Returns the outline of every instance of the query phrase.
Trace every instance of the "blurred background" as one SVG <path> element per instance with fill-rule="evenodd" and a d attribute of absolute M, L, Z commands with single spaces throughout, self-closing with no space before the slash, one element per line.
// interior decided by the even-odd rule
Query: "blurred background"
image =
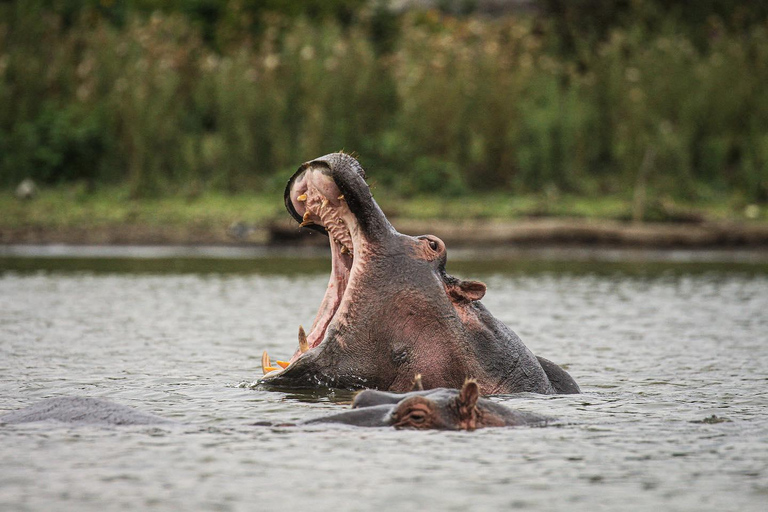
<path fill-rule="evenodd" d="M 0 0 L 0 415 L 49 397 L 68 395 L 101 397 L 189 424 L 177 429 L 108 429 L 47 425 L 3 425 L 0 429 L 0 511 L 252 510 L 278 499 L 281 511 L 389 511 L 395 499 L 406 510 L 728 511 L 765 512 L 768 499 L 768 74 L 768 0 Z M 532 349 L 567 369 L 586 393 L 567 396 L 498 396 L 497 402 L 557 419 L 549 428 L 432 433 L 255 427 L 257 420 L 281 425 L 337 411 L 350 396 L 339 390 L 266 391 L 256 386 L 263 351 L 285 360 L 296 350 L 297 325 L 311 326 L 328 285 L 328 239 L 317 233 L 305 239 L 282 205 L 284 184 L 302 162 L 342 149 L 358 155 L 377 200 L 396 228 L 406 234 L 434 233 L 447 243 L 449 273 L 488 284 L 484 304 Z"/>
<path fill-rule="evenodd" d="M 3 242 L 26 240 L 30 230 L 116 225 L 190 225 L 201 230 L 244 221 L 243 229 L 283 216 L 281 192 L 286 180 L 301 162 L 340 149 L 355 153 L 369 172 L 374 192 L 389 214 L 409 218 L 507 218 L 556 217 L 699 223 L 709 221 L 766 222 L 768 193 L 768 3 L 745 0 L 439 0 L 435 1 L 297 0 L 0 0 L 0 225 Z"/>

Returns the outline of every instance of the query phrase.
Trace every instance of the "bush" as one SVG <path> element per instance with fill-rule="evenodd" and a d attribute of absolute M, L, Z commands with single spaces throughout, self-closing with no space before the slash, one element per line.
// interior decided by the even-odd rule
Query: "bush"
<path fill-rule="evenodd" d="M 707 37 L 646 1 L 631 2 L 612 15 L 616 20 L 588 33 L 569 16 L 552 12 L 545 17 L 457 18 L 430 12 L 396 16 L 379 8 L 352 12 L 353 2 L 339 2 L 334 15 L 260 15 L 249 28 L 238 27 L 218 10 L 215 27 L 203 27 L 193 9 L 218 9 L 222 2 L 84 2 L 78 11 L 69 2 L 42 1 L 3 3 L 0 24 L 0 185 L 13 186 L 26 176 L 47 182 L 128 183 L 134 196 L 156 195 L 202 187 L 233 192 L 268 188 L 304 160 L 342 149 L 358 152 L 379 183 L 408 194 L 431 192 L 455 195 L 470 191 L 541 192 L 551 190 L 587 195 L 609 192 L 630 193 L 641 183 L 655 193 L 687 198 L 739 195 L 746 201 L 765 201 L 768 196 L 768 40 L 768 23 L 753 11 L 739 23 L 712 15 L 702 18 Z M 257 5 L 243 2 L 241 15 Z"/>

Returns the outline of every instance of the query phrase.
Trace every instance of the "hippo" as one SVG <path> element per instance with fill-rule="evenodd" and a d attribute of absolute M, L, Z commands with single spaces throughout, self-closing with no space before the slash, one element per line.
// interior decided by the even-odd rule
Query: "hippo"
<path fill-rule="evenodd" d="M 65 396 L 45 399 L 23 409 L 0 416 L 0 423 L 12 424 L 48 421 L 54 421 L 76 425 L 142 425 L 173 424 L 174 422 L 156 415 L 144 412 L 103 399 L 90 397 L 70 397 Z"/>
<path fill-rule="evenodd" d="M 403 429 L 472 430 L 489 427 L 522 426 L 546 426 L 550 419 L 533 413 L 517 411 L 480 396 L 479 385 L 473 380 L 467 380 L 461 389 L 435 388 L 428 390 L 418 390 L 401 394 L 369 389 L 359 392 L 354 399 L 351 410 L 306 421 L 303 424 L 333 423 L 369 427 L 392 427 Z"/>
<path fill-rule="evenodd" d="M 367 184 L 365 171 L 354 157 L 345 153 L 333 153 L 302 164 L 289 180 L 283 196 L 287 210 L 300 226 L 317 231 L 329 237 L 331 251 L 331 277 L 315 320 L 308 333 L 299 326 L 298 348 L 289 360 L 274 367 L 265 351 L 262 362 L 265 375 L 259 380 L 262 386 L 280 388 L 305 388 L 324 387 L 353 389 L 368 388 L 394 392 L 408 392 L 414 374 L 421 374 L 424 388 L 461 388 L 466 378 L 473 378 L 484 395 L 525 392 L 545 394 L 580 393 L 579 386 L 566 371 L 547 359 L 535 356 L 512 330 L 494 317 L 480 302 L 487 290 L 483 282 L 457 279 L 446 272 L 447 251 L 444 242 L 434 235 L 410 236 L 399 233 L 388 220 L 374 199 Z"/>
<path fill-rule="evenodd" d="M 253 426 L 269 426 L 292 427 L 321 424 L 339 424 L 361 427 L 390 427 L 405 429 L 471 430 L 488 427 L 521 426 L 546 426 L 550 419 L 536 414 L 513 410 L 490 400 L 480 397 L 479 387 L 475 381 L 467 380 L 461 390 L 441 388 L 413 391 L 402 394 L 367 389 L 357 394 L 349 410 L 296 423 L 284 423 L 258 422 Z M 180 423 L 103 399 L 87 397 L 65 397 L 46 399 L 20 410 L 0 416 L 0 424 L 14 424 L 53 421 L 76 426 L 147 426 L 151 425 L 172 426 Z"/>

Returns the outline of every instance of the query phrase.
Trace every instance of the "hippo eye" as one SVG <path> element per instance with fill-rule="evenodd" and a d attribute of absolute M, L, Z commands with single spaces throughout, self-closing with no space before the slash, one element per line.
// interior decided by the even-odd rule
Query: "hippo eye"
<path fill-rule="evenodd" d="M 438 245 L 437 241 L 433 240 L 429 240 L 429 244 L 430 248 L 434 251 L 438 251 L 438 249 L 439 245 Z"/>
<path fill-rule="evenodd" d="M 409 414 L 409 419 L 414 423 L 419 424 L 424 422 L 426 418 L 426 415 L 421 411 L 414 411 Z"/>
<path fill-rule="evenodd" d="M 393 424 L 397 428 L 429 428 L 431 425 L 431 408 L 422 397 L 415 397 L 405 401 L 398 409 L 395 413 L 396 422 Z"/>

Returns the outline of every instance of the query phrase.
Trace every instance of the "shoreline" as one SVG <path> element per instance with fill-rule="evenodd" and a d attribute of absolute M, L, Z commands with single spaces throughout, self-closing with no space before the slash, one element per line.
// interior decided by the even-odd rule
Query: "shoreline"
<path fill-rule="evenodd" d="M 393 223 L 401 232 L 412 235 L 431 233 L 443 239 L 448 247 L 450 262 L 495 262 L 511 261 L 639 263 L 716 263 L 763 266 L 768 264 L 768 225 L 727 223 L 675 224 L 635 224 L 604 220 L 551 218 L 510 220 L 425 221 L 395 218 Z M 146 226 L 131 224 L 112 225 L 94 228 L 0 229 L 0 258 L 8 260 L 224 260 L 235 261 L 280 259 L 309 260 L 326 260 L 328 255 L 328 239 L 319 233 L 299 228 L 290 220 L 281 220 L 261 226 L 238 223 L 229 227 L 191 226 L 185 228 Z"/>
<path fill-rule="evenodd" d="M 278 246 L 250 245 L 130 245 L 0 244 L 0 261 L 43 261 L 66 260 L 95 261 L 108 260 L 145 261 L 177 260 L 246 262 L 284 259 L 298 261 L 327 261 L 329 256 L 327 247 L 286 245 Z M 509 245 L 504 247 L 462 248 L 449 249 L 449 262 L 454 263 L 480 263 L 537 261 L 542 262 L 608 263 L 715 264 L 753 265 L 768 266 L 768 248 L 719 248 L 671 248 L 556 246 L 529 246 Z"/>
<path fill-rule="evenodd" d="M 419 220 L 394 218 L 392 223 L 400 232 L 411 235 L 430 233 L 440 237 L 449 248 L 493 249 L 507 247 L 574 247 L 676 249 L 721 249 L 744 248 L 768 250 L 768 223 L 711 222 L 697 223 L 632 223 L 598 219 L 560 218 L 528 218 L 517 220 Z M 78 246 L 92 245 L 99 246 L 226 246 L 239 247 L 262 246 L 324 246 L 328 243 L 325 237 L 309 230 L 301 230 L 290 219 L 260 224 L 235 223 L 229 226 L 194 223 L 180 226 L 164 226 L 123 223 L 83 227 L 31 226 L 12 227 L 0 227 L 0 246 L 17 245 L 51 245 L 60 244 Z"/>

